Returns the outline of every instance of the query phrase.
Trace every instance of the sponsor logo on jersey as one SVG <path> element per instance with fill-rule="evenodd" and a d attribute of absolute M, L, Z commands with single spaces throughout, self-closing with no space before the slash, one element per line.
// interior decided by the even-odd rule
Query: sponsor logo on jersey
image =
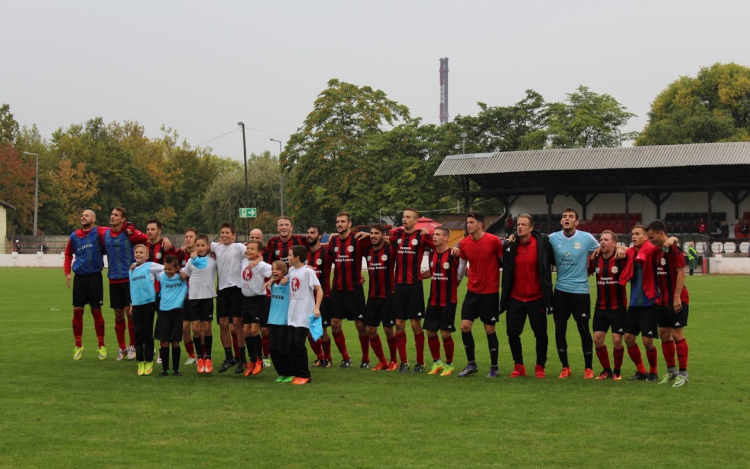
<path fill-rule="evenodd" d="M 351 253 L 352 252 L 354 251 L 354 246 L 351 246 L 351 245 L 347 247 L 347 251 Z"/>
<path fill-rule="evenodd" d="M 411 239 L 411 243 L 414 247 L 415 246 L 418 244 L 418 240 L 417 239 L 413 239 L 412 241 Z"/>
<path fill-rule="evenodd" d="M 401 244 L 402 243 L 402 239 L 400 238 L 398 239 L 397 240 L 397 244 Z"/>
<path fill-rule="evenodd" d="M 578 250 L 579 249 L 581 248 L 581 244 L 579 242 L 575 242 L 577 243 L 574 243 L 574 249 Z"/>
<path fill-rule="evenodd" d="M 450 263 L 446 262 L 445 263 L 444 262 L 442 266 L 443 268 L 444 269 L 449 269 L 450 267 Z"/>
<path fill-rule="evenodd" d="M 383 254 L 382 256 L 381 254 L 381 261 L 386 261 L 388 260 L 388 256 L 387 254 Z"/>
<path fill-rule="evenodd" d="M 278 256 L 280 255 L 280 249 L 279 251 L 278 249 L 274 251 L 275 255 Z"/>
<path fill-rule="evenodd" d="M 298 278 L 293 278 L 291 282 L 292 290 L 296 292 L 297 291 L 300 289 L 300 282 Z"/>
<path fill-rule="evenodd" d="M 600 273 L 600 269 L 601 268 L 597 267 L 596 266 L 595 271 L 598 275 Z"/>
<path fill-rule="evenodd" d="M 619 272 L 619 268 L 617 266 L 613 266 L 611 269 L 611 271 L 613 274 L 617 274 Z"/>
<path fill-rule="evenodd" d="M 318 258 L 316 261 L 316 265 L 322 265 L 323 262 L 322 259 Z"/>
<path fill-rule="evenodd" d="M 663 266 L 667 264 L 666 258 L 662 258 L 660 261 L 661 265 Z"/>

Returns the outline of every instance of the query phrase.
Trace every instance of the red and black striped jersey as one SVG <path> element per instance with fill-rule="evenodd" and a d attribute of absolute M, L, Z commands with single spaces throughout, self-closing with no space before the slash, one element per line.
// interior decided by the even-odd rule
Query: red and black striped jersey
<path fill-rule="evenodd" d="M 627 258 L 617 259 L 614 254 L 607 258 L 601 255 L 594 259 L 590 259 L 588 269 L 589 274 L 595 274 L 595 279 L 597 290 L 597 296 L 595 306 L 596 309 L 604 311 L 622 310 L 627 308 L 628 304 L 628 299 L 625 285 L 620 285 L 620 277 L 627 263 Z"/>
<path fill-rule="evenodd" d="M 432 273 L 429 302 L 430 306 L 445 306 L 457 304 L 457 296 L 458 280 L 457 275 L 460 258 L 450 254 L 450 248 L 440 254 L 436 249 L 430 255 L 429 265 Z"/>
<path fill-rule="evenodd" d="M 676 245 L 672 245 L 666 253 L 663 249 L 659 249 L 656 260 L 657 276 L 657 283 L 659 294 L 657 302 L 662 306 L 672 307 L 674 303 L 674 297 L 678 272 L 681 268 L 684 273 L 685 264 L 684 255 L 682 249 Z M 681 302 L 689 305 L 689 296 L 687 288 L 684 284 L 680 297 Z"/>
<path fill-rule="evenodd" d="M 320 283 L 323 289 L 325 297 L 330 297 L 331 289 L 331 284 L 330 280 L 331 274 L 331 268 L 333 264 L 333 257 L 330 250 L 321 247 L 314 251 L 308 250 L 307 258 L 305 263 L 313 268 Z"/>
<path fill-rule="evenodd" d="M 412 284 L 417 282 L 421 282 L 421 264 L 426 249 L 435 249 L 431 234 L 423 235 L 420 229 L 407 234 L 403 229 L 394 231 L 389 240 L 396 250 L 396 259 L 395 278 L 397 284 Z"/>
<path fill-rule="evenodd" d="M 163 239 L 160 239 L 157 243 L 153 244 L 149 242 L 146 243 L 149 252 L 149 256 L 148 261 L 157 263 L 162 265 L 164 264 L 164 260 L 167 255 L 173 255 L 177 256 L 178 253 L 173 247 L 168 250 L 165 249 L 163 243 Z"/>
<path fill-rule="evenodd" d="M 302 235 L 292 235 L 287 241 L 283 241 L 278 235 L 271 238 L 264 248 L 263 253 L 263 260 L 269 264 L 276 260 L 283 260 L 288 266 L 288 256 L 292 246 L 298 245 L 307 247 L 306 241 L 306 237 Z"/>
<path fill-rule="evenodd" d="M 393 293 L 394 281 L 394 267 L 395 261 L 394 250 L 391 246 L 383 245 L 380 249 L 376 249 L 372 246 L 365 251 L 365 257 L 367 261 L 367 265 L 369 277 L 369 298 L 387 298 Z"/>
<path fill-rule="evenodd" d="M 329 241 L 329 249 L 333 256 L 335 269 L 334 269 L 332 289 L 342 291 L 346 290 L 350 291 L 360 284 L 362 257 L 367 249 L 372 245 L 369 237 L 364 237 L 358 240 L 355 237 L 354 233 L 350 233 L 350 235 L 343 239 L 338 236 L 332 236 Z"/>
<path fill-rule="evenodd" d="M 178 249 L 175 255 L 179 259 L 180 263 L 180 267 L 184 267 L 187 263 L 188 261 L 191 257 L 191 253 L 185 249 Z"/>

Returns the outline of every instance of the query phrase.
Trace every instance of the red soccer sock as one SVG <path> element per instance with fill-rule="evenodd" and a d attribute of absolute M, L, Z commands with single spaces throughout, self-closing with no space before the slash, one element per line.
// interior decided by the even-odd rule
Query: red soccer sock
<path fill-rule="evenodd" d="M 646 373 L 645 367 L 643 363 L 642 358 L 641 352 L 637 344 L 633 346 L 628 348 L 627 350 L 630 357 L 636 366 L 638 372 L 644 374 Z"/>
<path fill-rule="evenodd" d="M 441 359 L 440 352 L 440 343 L 439 339 L 437 335 L 428 338 L 428 344 L 432 357 L 433 361 L 437 361 Z M 423 335 L 422 338 L 423 340 Z"/>
<path fill-rule="evenodd" d="M 135 346 L 135 340 L 136 342 L 135 334 L 134 323 L 133 319 L 129 318 L 128 317 L 127 324 L 128 331 L 129 337 L 129 345 L 131 346 Z"/>
<path fill-rule="evenodd" d="M 101 347 L 105 345 L 104 341 L 105 333 L 105 322 L 100 308 L 92 308 L 91 313 L 94 320 L 94 326 L 98 341 L 98 346 Z"/>
<path fill-rule="evenodd" d="M 606 345 L 600 347 L 596 347 L 596 354 L 601 364 L 604 369 L 610 369 L 611 367 L 608 352 Z"/>
<path fill-rule="evenodd" d="M 397 346 L 400 358 L 402 363 L 408 363 L 408 360 L 406 350 L 406 341 L 407 343 L 406 332 L 402 331 L 395 334 L 395 337 L 397 342 Z"/>
<path fill-rule="evenodd" d="M 446 363 L 452 363 L 454 355 L 454 342 L 451 336 L 443 339 L 443 344 L 445 352 L 446 358 Z"/>
<path fill-rule="evenodd" d="M 369 338 L 369 343 L 372 348 L 374 353 L 381 363 L 386 363 L 385 355 L 384 354 L 382 344 L 380 337 L 376 334 L 375 336 Z"/>
<path fill-rule="evenodd" d="M 415 337 L 415 344 L 417 359 L 417 364 L 424 366 L 424 345 L 425 339 L 423 332 L 418 335 L 415 334 L 414 339 Z"/>
<path fill-rule="evenodd" d="M 235 359 L 238 360 L 240 359 L 240 352 L 237 337 L 235 333 L 231 333 L 232 341 L 232 345 Z"/>
<path fill-rule="evenodd" d="M 675 368 L 675 343 L 672 339 L 668 341 L 662 341 L 662 344 L 661 344 L 664 357 L 668 368 Z"/>
<path fill-rule="evenodd" d="M 389 350 L 390 356 L 390 361 L 393 362 L 397 362 L 397 341 L 395 335 L 391 337 L 387 337 L 387 342 Z"/>
<path fill-rule="evenodd" d="M 363 335 L 359 334 L 359 339 L 361 347 L 362 357 L 362 362 L 368 362 L 370 361 L 369 356 L 369 338 L 367 335 Z"/>
<path fill-rule="evenodd" d="M 121 321 L 116 319 L 115 326 L 115 330 L 116 336 L 118 343 L 120 349 L 125 349 L 127 346 L 125 340 L 125 335 L 126 323 L 124 317 Z"/>
<path fill-rule="evenodd" d="M 649 363 L 650 368 L 648 373 L 658 373 L 657 368 L 657 364 L 658 356 L 657 351 L 655 347 L 651 349 L 646 351 L 647 359 Z"/>
<path fill-rule="evenodd" d="M 262 349 L 263 356 L 267 357 L 270 356 L 270 352 L 269 337 L 267 334 L 263 336 L 261 333 Z"/>
<path fill-rule="evenodd" d="M 321 360 L 325 359 L 322 348 L 320 340 L 316 341 L 312 339 L 312 336 L 308 335 L 308 342 L 310 346 L 311 349 L 315 355 L 317 359 Z"/>
<path fill-rule="evenodd" d="M 680 371 L 686 371 L 688 364 L 688 344 L 685 338 L 677 341 L 676 340 L 675 344 L 679 366 Z"/>
<path fill-rule="evenodd" d="M 338 349 L 342 356 L 342 360 L 350 360 L 350 356 L 349 356 L 347 348 L 343 331 L 333 332 L 334 341 Z"/>
<path fill-rule="evenodd" d="M 190 358 L 195 358 L 195 350 L 193 342 L 189 342 L 185 343 L 185 348 L 187 353 Z"/>
<path fill-rule="evenodd" d="M 614 348 L 613 352 L 614 364 L 614 370 L 620 370 L 622 366 L 624 353 L 624 347 L 619 347 L 621 348 Z"/>
<path fill-rule="evenodd" d="M 75 342 L 75 347 L 82 347 L 83 318 L 84 310 L 83 308 L 74 308 L 74 315 L 72 321 L 72 325 Z"/>
<path fill-rule="evenodd" d="M 321 343 L 323 351 L 324 357 L 327 361 L 332 359 L 331 354 L 331 344 L 330 337 L 329 337 L 325 340 L 321 339 Z"/>

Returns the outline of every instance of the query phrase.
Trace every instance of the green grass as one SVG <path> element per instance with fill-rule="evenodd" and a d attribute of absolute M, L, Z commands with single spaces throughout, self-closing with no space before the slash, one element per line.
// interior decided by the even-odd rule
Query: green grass
<path fill-rule="evenodd" d="M 748 361 L 748 304 L 750 300 L 747 277 L 690 277 L 691 317 L 686 333 L 690 346 L 690 383 L 679 389 L 642 382 L 581 380 L 583 364 L 575 327 L 569 328 L 569 347 L 574 379 L 560 380 L 551 318 L 548 379 L 507 379 L 512 367 L 503 323 L 499 324 L 501 379 L 487 380 L 488 354 L 481 323 L 474 324 L 480 375 L 465 379 L 339 369 L 313 370 L 313 385 L 302 387 L 274 384 L 275 374 L 267 370 L 253 379 L 232 374 L 201 376 L 183 366 L 184 378 L 136 377 L 134 362 L 117 362 L 112 310 L 104 308 L 110 357 L 102 363 L 96 357 L 96 340 L 87 308 L 84 329 L 84 359 L 72 361 L 71 296 L 60 269 L 22 269 L 0 268 L 0 316 L 0 347 L 5 362 L 0 366 L 0 467 L 108 468 L 169 467 L 426 467 L 640 467 L 747 467 L 750 459 L 750 383 L 744 366 Z M 352 323 L 346 326 L 348 345 L 357 364 L 360 351 Z M 527 325 L 523 338 L 527 364 L 534 364 L 533 337 Z M 460 370 L 466 363 L 457 333 L 456 364 Z M 627 378 L 635 369 L 626 355 L 623 373 Z M 659 350 L 660 370 L 665 368 Z"/>

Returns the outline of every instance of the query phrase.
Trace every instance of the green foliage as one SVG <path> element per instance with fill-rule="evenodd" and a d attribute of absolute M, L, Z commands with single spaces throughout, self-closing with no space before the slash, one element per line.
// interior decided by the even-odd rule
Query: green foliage
<path fill-rule="evenodd" d="M 650 111 L 648 123 L 636 141 L 636 145 L 656 145 L 702 143 L 729 141 L 750 141 L 750 68 L 733 63 L 723 64 L 717 63 L 709 67 L 702 67 L 696 77 L 682 76 L 672 83 L 655 98 Z"/>
<path fill-rule="evenodd" d="M 19 125 L 14 118 L 13 114 L 10 111 L 10 106 L 7 104 L 3 104 L 0 108 L 0 144 L 13 144 L 19 132 Z"/>

